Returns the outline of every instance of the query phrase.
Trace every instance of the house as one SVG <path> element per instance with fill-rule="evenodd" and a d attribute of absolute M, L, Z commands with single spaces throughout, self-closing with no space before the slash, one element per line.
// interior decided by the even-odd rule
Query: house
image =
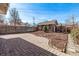
<path fill-rule="evenodd" d="M 73 28 L 74 26 L 74 28 L 78 28 L 78 25 L 76 24 L 73 25 L 73 23 L 67 23 L 65 24 L 60 24 L 56 25 L 57 29 L 55 29 L 59 32 L 70 33 Z"/>
<path fill-rule="evenodd" d="M 5 25 L 4 22 L 4 18 L 7 12 L 9 5 L 8 3 L 0 3 L 0 25 Z"/>
<path fill-rule="evenodd" d="M 38 24 L 37 29 L 43 31 L 45 26 L 47 26 L 49 32 L 58 32 L 67 33 L 71 32 L 71 31 L 73 28 L 73 24 L 61 24 L 60 22 L 60 24 L 56 21 L 58 20 L 51 20 L 53 21 L 48 21 L 42 22 Z M 74 27 L 77 27 L 77 24 L 75 24 Z"/>
<path fill-rule="evenodd" d="M 73 25 L 73 23 L 69 23 L 71 24 L 66 24 L 65 28 L 66 27 L 67 28 L 67 32 L 72 32 L 70 31 L 74 28 L 78 28 L 78 25 L 76 24 Z"/>
<path fill-rule="evenodd" d="M 59 23 L 61 24 L 56 25 L 56 32 L 61 32 L 65 33 L 67 30 L 65 24 L 63 24 Z"/>
<path fill-rule="evenodd" d="M 48 31 L 51 32 L 51 31 L 55 32 L 56 30 L 56 25 L 58 25 L 58 24 L 57 20 L 51 20 L 53 21 L 48 21 L 42 22 L 38 24 L 38 30 L 44 30 L 45 25 L 47 28 L 48 26 Z"/>

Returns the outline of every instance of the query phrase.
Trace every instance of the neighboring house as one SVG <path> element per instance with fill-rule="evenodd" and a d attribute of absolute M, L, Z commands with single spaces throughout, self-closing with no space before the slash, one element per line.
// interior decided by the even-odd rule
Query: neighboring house
<path fill-rule="evenodd" d="M 56 25 L 56 32 L 65 32 L 63 33 L 67 32 L 67 30 L 65 24 L 63 24 L 59 23 L 61 24 Z"/>
<path fill-rule="evenodd" d="M 48 31 L 53 31 L 54 33 L 56 29 L 56 25 L 58 25 L 58 24 L 57 20 L 51 20 L 53 21 L 48 21 L 42 22 L 38 24 L 38 30 L 44 30 L 44 27 L 47 26 L 48 27 Z"/>
<path fill-rule="evenodd" d="M 38 30 L 42 30 L 43 31 L 45 26 L 46 26 L 48 27 L 48 31 L 51 32 L 60 32 L 67 33 L 71 32 L 72 28 L 73 30 L 73 24 L 69 23 L 71 24 L 58 24 L 57 20 L 51 20 L 53 21 L 48 21 L 39 23 L 37 27 Z M 78 28 L 78 25 L 76 24 L 74 24 L 74 27 L 77 28 Z"/>
<path fill-rule="evenodd" d="M 67 28 L 67 32 L 72 32 L 70 31 L 74 28 L 72 27 L 77 28 L 78 28 L 78 24 L 74 24 L 73 26 L 73 23 L 69 23 L 71 24 L 66 24 L 65 27 Z"/>
<path fill-rule="evenodd" d="M 32 27 L 32 25 L 28 23 L 24 23 L 24 25 L 28 27 Z"/>

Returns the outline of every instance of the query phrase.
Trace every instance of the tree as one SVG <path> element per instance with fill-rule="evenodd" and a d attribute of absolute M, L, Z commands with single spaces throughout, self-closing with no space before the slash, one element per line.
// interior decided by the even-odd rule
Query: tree
<path fill-rule="evenodd" d="M 62 32 L 63 27 L 61 23 L 60 24 L 60 30 L 61 28 L 60 32 Z"/>
<path fill-rule="evenodd" d="M 13 23 L 15 27 L 17 23 L 19 25 L 20 25 L 22 21 L 21 20 L 19 16 L 19 14 L 17 10 L 15 9 L 17 8 L 14 8 L 10 10 L 10 22 L 12 25 Z"/>
<path fill-rule="evenodd" d="M 23 24 L 26 26 L 29 27 L 32 25 L 27 22 Z"/>
<path fill-rule="evenodd" d="M 0 23 L 3 23 L 4 25 L 4 16 L 0 15 Z"/>
<path fill-rule="evenodd" d="M 68 19 L 66 20 L 65 25 L 66 25 L 72 26 L 72 30 L 73 28 L 74 30 L 77 25 L 76 20 L 74 15 L 73 15 Z"/>

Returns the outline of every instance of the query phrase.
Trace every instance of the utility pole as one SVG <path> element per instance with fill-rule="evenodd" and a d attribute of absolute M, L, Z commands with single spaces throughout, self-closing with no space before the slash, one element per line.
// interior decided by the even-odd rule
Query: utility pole
<path fill-rule="evenodd" d="M 35 23 L 35 17 L 33 17 L 33 26 L 37 25 Z"/>
<path fill-rule="evenodd" d="M 75 17 L 73 15 L 72 18 L 73 28 L 74 30 L 75 24 Z"/>

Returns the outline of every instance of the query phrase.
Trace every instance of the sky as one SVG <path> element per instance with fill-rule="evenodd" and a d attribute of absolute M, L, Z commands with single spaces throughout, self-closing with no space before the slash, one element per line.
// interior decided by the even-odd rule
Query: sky
<path fill-rule="evenodd" d="M 8 10 L 6 17 L 7 18 L 9 18 L 9 10 L 13 8 L 16 8 L 18 10 L 20 17 L 21 18 L 23 22 L 27 22 L 31 24 L 33 24 L 33 17 L 35 17 L 35 22 L 36 24 L 40 22 L 53 20 L 57 20 L 60 24 L 61 23 L 69 22 L 66 20 L 69 20 L 72 15 L 74 15 L 77 22 L 78 20 L 79 22 L 79 3 L 11 3 Z"/>

